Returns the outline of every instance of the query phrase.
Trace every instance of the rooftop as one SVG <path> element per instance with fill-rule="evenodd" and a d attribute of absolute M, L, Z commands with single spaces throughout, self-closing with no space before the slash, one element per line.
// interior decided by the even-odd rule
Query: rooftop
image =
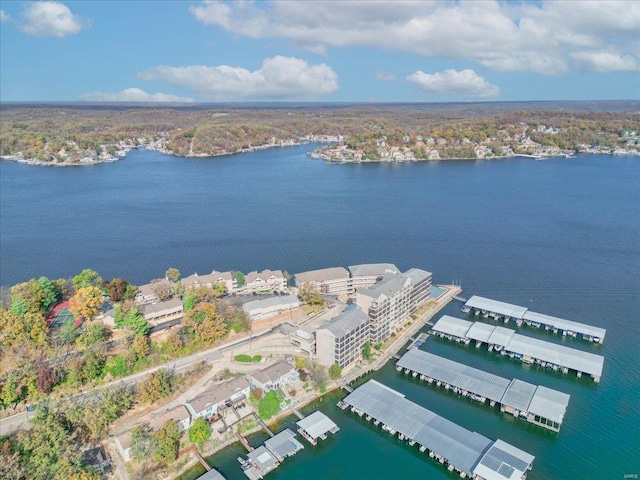
<path fill-rule="evenodd" d="M 295 454 L 300 450 L 304 448 L 302 444 L 295 438 L 296 436 L 294 432 L 287 428 L 268 440 L 264 444 L 270 452 L 271 452 L 281 461 L 290 456 Z"/>
<path fill-rule="evenodd" d="M 169 300 L 168 300 L 150 304 L 146 304 L 141 306 L 143 316 L 144 315 L 148 315 L 154 313 L 159 313 L 166 310 L 173 310 L 183 305 L 181 298 L 174 298 Z"/>
<path fill-rule="evenodd" d="M 466 306 L 499 314 L 519 319 L 522 319 L 527 310 L 527 308 L 482 297 L 474 295 L 466 302 Z"/>
<path fill-rule="evenodd" d="M 187 402 L 193 408 L 195 413 L 199 413 L 206 409 L 210 405 L 214 405 L 227 400 L 239 392 L 246 389 L 249 385 L 247 381 L 244 377 L 240 377 L 221 382 L 213 385 L 196 397 L 195 397 Z"/>
<path fill-rule="evenodd" d="M 319 411 L 317 411 L 297 422 L 296 425 L 307 433 L 312 438 L 316 439 L 329 432 L 334 429 L 338 428 L 336 424 L 328 417 Z"/>
<path fill-rule="evenodd" d="M 296 279 L 301 283 L 308 282 L 312 282 L 319 283 L 333 280 L 349 278 L 349 273 L 344 267 L 332 267 L 328 268 L 304 272 L 295 274 Z"/>
<path fill-rule="evenodd" d="M 341 313 L 318 329 L 324 329 L 328 330 L 337 338 L 341 338 L 350 332 L 354 331 L 362 325 L 369 322 L 369 317 L 361 309 L 357 308 L 356 309 L 346 310 Z"/>
<path fill-rule="evenodd" d="M 266 367 L 251 374 L 252 377 L 258 381 L 263 384 L 276 380 L 280 378 L 284 375 L 290 372 L 294 367 L 286 361 L 279 359 L 274 363 Z"/>
<path fill-rule="evenodd" d="M 248 302 L 243 305 L 244 309 L 248 311 L 255 309 L 272 307 L 280 305 L 299 305 L 299 299 L 294 295 L 285 295 L 281 296 L 269 297 L 268 298 L 253 300 Z"/>
<path fill-rule="evenodd" d="M 532 321 L 548 325 L 565 330 L 572 331 L 577 333 L 584 334 L 603 339 L 606 333 L 606 329 L 580 323 L 531 311 L 527 311 L 522 319 Z"/>
<path fill-rule="evenodd" d="M 359 276 L 383 276 L 389 274 L 396 274 L 400 272 L 395 265 L 388 263 L 378 263 L 376 264 L 365 264 L 349 266 L 348 269 L 352 276 L 352 277 Z"/>

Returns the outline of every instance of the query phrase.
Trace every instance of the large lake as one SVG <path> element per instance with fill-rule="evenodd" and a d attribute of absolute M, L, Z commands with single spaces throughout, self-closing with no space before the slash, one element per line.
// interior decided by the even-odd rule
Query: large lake
<path fill-rule="evenodd" d="M 640 358 L 640 162 L 636 157 L 582 156 L 572 159 L 432 162 L 407 164 L 331 165 L 304 156 L 316 146 L 308 145 L 219 158 L 185 159 L 142 150 L 134 151 L 119 163 L 77 168 L 38 168 L 0 161 L 0 282 L 4 287 L 42 274 L 52 278 L 73 276 L 85 267 L 97 270 L 104 277 L 123 276 L 137 285 L 162 275 L 169 266 L 188 274 L 224 270 L 282 269 L 292 273 L 315 268 L 390 261 L 403 270 L 416 266 L 433 272 L 436 284 L 461 280 L 465 297 L 476 294 L 529 307 L 537 311 L 608 328 L 602 347 L 529 330 L 522 332 L 606 356 L 602 383 L 526 367 L 495 355 L 430 338 L 422 348 L 508 378 L 515 377 L 572 394 L 562 431 L 556 435 L 475 403 L 399 376 L 391 364 L 372 376 L 404 393 L 411 399 L 461 425 L 493 439 L 500 438 L 537 456 L 529 479 L 617 479 L 640 472 L 639 362 Z M 318 448 L 307 448 L 268 476 L 273 479 L 455 478 L 425 455 L 335 407 L 335 394 L 318 403 L 343 429 Z M 234 457 L 243 452 L 233 447 L 212 459 L 229 479 L 244 478 Z M 459 304 L 451 304 L 444 313 L 460 315 Z"/>

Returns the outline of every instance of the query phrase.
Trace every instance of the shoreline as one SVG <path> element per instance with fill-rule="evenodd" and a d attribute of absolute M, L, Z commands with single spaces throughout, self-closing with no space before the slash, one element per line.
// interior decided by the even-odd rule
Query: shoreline
<path fill-rule="evenodd" d="M 348 384 L 370 373 L 377 371 L 386 365 L 403 346 L 439 312 L 453 301 L 455 296 L 462 292 L 461 286 L 453 285 L 437 285 L 447 289 L 436 301 L 434 305 L 423 313 L 420 317 L 407 326 L 405 331 L 400 334 L 397 339 L 390 344 L 385 351 L 381 351 L 379 357 L 364 367 L 356 366 L 350 369 L 339 379 L 327 384 L 325 393 L 317 392 L 292 407 L 300 410 L 314 401 L 342 388 L 342 384 Z M 215 455 L 222 450 L 237 442 L 237 438 L 231 441 L 223 442 L 207 452 L 200 452 L 206 459 Z M 291 410 L 284 410 L 265 422 L 269 428 L 273 425 L 290 416 L 295 415 Z M 173 479 L 180 479 L 196 466 L 201 464 L 198 459 L 192 458 L 177 474 Z M 264 430 L 259 425 L 241 435 L 245 438 Z"/>

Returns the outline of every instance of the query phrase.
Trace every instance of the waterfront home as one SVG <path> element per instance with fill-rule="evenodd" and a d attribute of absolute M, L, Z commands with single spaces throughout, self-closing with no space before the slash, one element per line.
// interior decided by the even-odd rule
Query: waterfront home
<path fill-rule="evenodd" d="M 287 291 L 287 280 L 284 276 L 282 271 L 278 270 L 272 271 L 267 269 L 260 272 L 254 271 L 250 272 L 245 275 L 245 284 L 241 287 L 237 285 L 236 289 L 232 292 L 240 294 L 265 293 L 270 293 L 274 292 L 283 293 Z"/>
<path fill-rule="evenodd" d="M 165 278 L 159 280 L 150 282 L 149 284 L 142 285 L 138 287 L 138 291 L 135 297 L 135 302 L 141 305 L 149 303 L 160 302 L 160 297 L 159 292 L 172 290 L 176 284 Z"/>
<path fill-rule="evenodd" d="M 431 289 L 431 273 L 420 269 L 413 268 L 402 274 L 388 275 L 380 282 L 369 288 L 361 288 L 356 293 L 356 304 L 370 317 L 370 339 L 373 344 L 381 343 L 396 332 L 404 327 L 409 319 L 411 314 L 428 300 Z"/>
<path fill-rule="evenodd" d="M 337 363 L 342 369 L 361 359 L 365 343 L 369 340 L 370 332 L 370 320 L 367 314 L 359 309 L 351 309 L 343 312 L 315 331 L 316 347 L 316 356 L 319 363 L 327 368 Z"/>
<path fill-rule="evenodd" d="M 175 298 L 170 300 L 149 304 L 142 305 L 141 312 L 145 319 L 152 325 L 158 325 L 168 321 L 174 320 L 182 317 L 183 313 L 183 301 L 179 298 Z"/>
<path fill-rule="evenodd" d="M 185 406 L 189 411 L 193 420 L 201 417 L 207 419 L 220 413 L 227 408 L 243 401 L 249 397 L 250 389 L 248 381 L 243 377 L 240 377 L 221 382 L 217 384 L 213 385 L 196 397 L 186 402 Z"/>
<path fill-rule="evenodd" d="M 353 293 L 353 289 L 349 273 L 344 267 L 332 267 L 328 268 L 304 272 L 295 274 L 295 285 L 299 288 L 306 283 L 310 285 L 322 294 L 333 295 L 335 296 L 346 295 Z"/>
<path fill-rule="evenodd" d="M 182 279 L 181 282 L 185 289 L 185 290 L 201 288 L 202 287 L 211 288 L 216 284 L 222 284 L 225 286 L 227 293 L 235 292 L 237 288 L 237 281 L 234 275 L 230 271 L 224 272 L 217 272 L 214 270 L 211 274 L 203 275 L 199 275 L 196 273 Z"/>
<path fill-rule="evenodd" d="M 276 362 L 266 367 L 251 374 L 249 381 L 253 390 L 257 388 L 262 389 L 263 395 L 273 390 L 275 390 L 287 384 L 295 382 L 299 379 L 299 374 L 293 366 L 284 360 L 277 360 Z"/>

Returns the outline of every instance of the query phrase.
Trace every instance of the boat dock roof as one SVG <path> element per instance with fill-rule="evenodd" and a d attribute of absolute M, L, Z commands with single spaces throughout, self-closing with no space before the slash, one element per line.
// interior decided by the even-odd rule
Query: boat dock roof
<path fill-rule="evenodd" d="M 340 429 L 331 419 L 321 412 L 317 411 L 297 422 L 296 425 L 310 436 L 311 438 L 316 439 L 332 431 L 334 432 Z"/>
<path fill-rule="evenodd" d="M 466 302 L 466 306 L 477 309 L 496 313 L 502 315 L 519 319 L 522 319 L 527 310 L 527 308 L 478 296 L 474 295 Z"/>
<path fill-rule="evenodd" d="M 531 311 L 528 308 L 498 301 L 474 295 L 465 304 L 465 306 L 474 309 L 494 313 L 508 318 L 512 318 L 529 322 L 533 322 L 562 330 L 566 332 L 572 332 L 596 339 L 601 343 L 606 333 L 606 329 L 585 324 Z"/>
<path fill-rule="evenodd" d="M 513 480 L 521 478 L 533 462 L 533 456 L 504 442 L 491 440 L 475 432 L 470 431 L 406 399 L 402 394 L 379 383 L 374 380 L 370 380 L 355 390 L 343 400 L 346 404 L 382 422 L 387 428 L 397 432 L 444 458 L 448 464 L 471 477 L 481 473 L 486 480 Z"/>
<path fill-rule="evenodd" d="M 464 320 L 444 315 L 435 324 L 431 329 L 435 333 L 452 336 L 457 338 L 475 340 L 502 347 L 509 352 L 539 360 L 563 367 L 572 369 L 578 372 L 590 374 L 597 380 L 601 377 L 604 363 L 604 357 L 587 352 L 518 334 L 514 331 L 500 326 L 491 326 L 494 330 L 489 336 L 489 340 L 485 340 L 489 329 L 482 327 L 481 335 L 475 335 L 480 329 L 474 328 L 474 323 Z"/>
<path fill-rule="evenodd" d="M 425 376 L 510 407 L 542 417 L 558 424 L 562 423 L 570 399 L 570 395 L 542 386 L 538 386 L 516 379 L 511 380 L 417 349 L 412 349 L 403 355 L 396 365 Z"/>
<path fill-rule="evenodd" d="M 274 454 L 279 461 L 283 461 L 287 457 L 294 455 L 300 450 L 304 448 L 302 444 L 295 438 L 296 436 L 294 432 L 287 428 L 268 440 L 264 444 L 270 452 Z"/>

